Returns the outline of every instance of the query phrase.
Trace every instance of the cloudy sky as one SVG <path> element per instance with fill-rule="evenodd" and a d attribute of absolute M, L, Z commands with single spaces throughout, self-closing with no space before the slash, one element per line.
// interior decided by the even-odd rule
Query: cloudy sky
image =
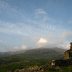
<path fill-rule="evenodd" d="M 0 0 L 0 51 L 5 51 L 16 50 L 25 49 L 36 48 L 46 46 L 46 47 L 51 46 L 62 47 L 66 48 L 70 41 L 71 43 L 72 39 L 72 0 Z"/>

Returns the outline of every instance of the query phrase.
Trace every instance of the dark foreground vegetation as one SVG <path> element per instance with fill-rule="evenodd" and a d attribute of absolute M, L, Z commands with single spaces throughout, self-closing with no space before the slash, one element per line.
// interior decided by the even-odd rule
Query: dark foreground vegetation
<path fill-rule="evenodd" d="M 62 59 L 63 57 L 63 52 L 61 50 L 57 50 L 53 49 L 55 50 L 51 49 L 38 49 L 36 50 L 30 50 L 23 53 L 24 52 L 20 53 L 14 54 L 8 56 L 7 54 L 7 56 L 3 56 L 3 58 L 1 55 L 0 60 L 0 72 L 72 72 L 72 66 L 71 65 L 69 66 L 62 66 L 58 67 L 60 66 L 52 67 L 50 64 L 51 60 L 54 59 Z"/>

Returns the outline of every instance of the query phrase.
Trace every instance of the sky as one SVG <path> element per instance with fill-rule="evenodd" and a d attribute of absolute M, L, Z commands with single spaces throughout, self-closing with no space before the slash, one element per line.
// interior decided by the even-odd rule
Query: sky
<path fill-rule="evenodd" d="M 72 40 L 72 0 L 0 0 L 0 51 L 12 51 L 26 49 L 36 48 L 43 47 L 58 47 L 67 49 L 69 45 L 69 44 Z"/>

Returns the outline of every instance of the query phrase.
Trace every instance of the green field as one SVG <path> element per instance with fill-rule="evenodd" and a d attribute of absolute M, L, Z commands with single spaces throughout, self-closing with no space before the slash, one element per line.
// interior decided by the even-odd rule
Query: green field
<path fill-rule="evenodd" d="M 50 66 L 49 62 L 53 59 L 62 59 L 63 57 L 63 53 L 60 52 L 59 54 L 59 52 L 52 49 L 39 49 L 41 50 L 37 49 L 38 50 L 29 50 L 25 52 L 11 55 L 3 57 L 0 57 L 0 72 L 16 72 L 14 71 L 18 72 L 20 72 L 15 70 L 20 70 L 24 69 L 25 70 L 21 72 L 31 72 L 29 71 L 33 72 L 35 69 L 35 72 L 72 72 L 72 66 L 64 67 L 53 67 L 55 68 L 50 67 Z"/>

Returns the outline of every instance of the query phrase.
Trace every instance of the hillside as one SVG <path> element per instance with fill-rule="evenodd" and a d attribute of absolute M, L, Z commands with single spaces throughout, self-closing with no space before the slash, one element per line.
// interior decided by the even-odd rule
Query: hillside
<path fill-rule="evenodd" d="M 0 60 L 0 72 L 5 72 L 9 70 L 13 72 L 12 70 L 20 69 L 32 66 L 36 65 L 40 66 L 48 63 L 49 60 L 54 59 L 62 59 L 63 57 L 63 53 L 65 50 L 64 49 L 56 48 L 38 48 L 40 49 L 36 48 L 38 49 L 34 49 L 23 51 L 22 51 L 18 52 L 20 51 L 11 53 L 10 52 L 2 54 L 4 53 L 1 53 L 0 57 L 1 55 Z M 3 54 L 3 58 L 2 56 Z"/>
<path fill-rule="evenodd" d="M 55 59 L 59 58 L 63 58 L 63 54 L 65 50 L 64 49 L 56 48 L 41 48 L 37 49 L 34 49 L 28 50 L 23 53 L 24 52 L 17 54 L 17 56 L 22 57 L 27 56 L 29 58 L 38 59 L 42 58 L 49 59 L 53 59 L 57 58 Z"/>

